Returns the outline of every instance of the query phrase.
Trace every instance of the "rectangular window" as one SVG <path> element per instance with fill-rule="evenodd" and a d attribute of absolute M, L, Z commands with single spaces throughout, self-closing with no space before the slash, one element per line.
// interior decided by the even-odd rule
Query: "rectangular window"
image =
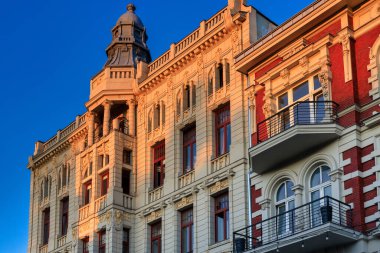
<path fill-rule="evenodd" d="M 161 226 L 161 222 L 159 222 L 152 225 L 151 226 L 151 253 L 161 253 L 161 232 L 162 234 Z"/>
<path fill-rule="evenodd" d="M 122 169 L 122 183 L 123 193 L 126 194 L 130 195 L 130 170 L 124 169 Z"/>
<path fill-rule="evenodd" d="M 67 234 L 68 224 L 69 206 L 69 199 L 68 197 L 61 200 L 61 235 L 63 236 Z"/>
<path fill-rule="evenodd" d="M 309 84 L 307 81 L 298 86 L 293 89 L 293 100 L 294 102 L 308 95 L 309 93 Z"/>
<path fill-rule="evenodd" d="M 189 253 L 193 252 L 194 233 L 193 230 L 193 210 L 192 208 L 181 212 L 181 253 Z"/>
<path fill-rule="evenodd" d="M 105 165 L 108 165 L 109 163 L 109 155 L 106 155 L 105 158 Z"/>
<path fill-rule="evenodd" d="M 225 193 L 215 198 L 215 242 L 219 242 L 225 240 L 229 238 L 229 204 L 228 193 Z"/>
<path fill-rule="evenodd" d="M 85 184 L 84 185 L 84 205 L 86 205 L 90 203 L 91 199 L 92 186 L 91 181 Z"/>
<path fill-rule="evenodd" d="M 89 237 L 87 237 L 82 240 L 83 249 L 83 253 L 89 253 Z"/>
<path fill-rule="evenodd" d="M 99 155 L 98 160 L 98 168 L 102 168 L 104 163 L 103 164 L 104 160 L 104 155 Z"/>
<path fill-rule="evenodd" d="M 99 253 L 105 253 L 106 251 L 106 232 L 107 231 L 103 230 L 101 231 L 100 231 L 98 235 L 99 235 Z"/>
<path fill-rule="evenodd" d="M 196 160 L 196 128 L 195 126 L 191 126 L 183 131 L 183 174 L 185 174 L 193 170 Z"/>
<path fill-rule="evenodd" d="M 164 181 L 165 171 L 164 172 L 165 166 L 165 142 L 163 141 L 153 146 L 154 166 L 153 184 L 154 188 L 156 188 L 162 186 Z"/>
<path fill-rule="evenodd" d="M 107 194 L 109 185 L 109 173 L 107 172 L 101 175 L 101 196 L 103 196 Z"/>
<path fill-rule="evenodd" d="M 288 106 L 289 103 L 288 98 L 288 93 L 286 93 L 278 97 L 278 108 L 279 110 L 287 106 Z"/>
<path fill-rule="evenodd" d="M 230 151 L 231 138 L 230 117 L 230 107 L 228 103 L 227 105 L 225 105 L 221 108 L 215 111 L 215 117 L 216 139 L 216 156 L 218 157 Z"/>
<path fill-rule="evenodd" d="M 123 164 L 132 165 L 132 151 L 128 150 L 123 150 Z"/>
<path fill-rule="evenodd" d="M 48 208 L 43 211 L 43 234 L 42 238 L 43 238 L 42 244 L 44 245 L 48 244 L 49 239 L 50 221 L 50 208 Z"/>
<path fill-rule="evenodd" d="M 122 253 L 129 253 L 129 229 L 125 228 L 123 230 L 123 238 Z"/>

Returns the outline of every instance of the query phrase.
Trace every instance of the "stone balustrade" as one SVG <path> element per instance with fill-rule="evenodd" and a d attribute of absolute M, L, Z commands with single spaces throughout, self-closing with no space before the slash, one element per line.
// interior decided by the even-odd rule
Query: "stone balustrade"
<path fill-rule="evenodd" d="M 80 221 L 84 220 L 88 218 L 90 214 L 90 204 L 88 204 L 84 206 L 79 209 L 79 221 Z"/>
<path fill-rule="evenodd" d="M 157 188 L 156 188 L 150 191 L 149 191 L 148 195 L 149 193 L 149 203 L 159 200 L 163 195 L 163 188 L 162 186 Z"/>
<path fill-rule="evenodd" d="M 221 169 L 229 165 L 230 163 L 230 155 L 231 154 L 227 153 L 216 158 L 211 161 L 211 173 L 212 173 Z"/>
<path fill-rule="evenodd" d="M 98 212 L 106 208 L 107 204 L 107 194 L 103 196 L 102 196 L 96 200 L 95 201 L 95 212 Z"/>
<path fill-rule="evenodd" d="M 123 194 L 123 204 L 124 208 L 131 209 L 133 209 L 133 197 L 127 194 Z"/>
<path fill-rule="evenodd" d="M 66 241 L 67 237 L 68 236 L 64 235 L 57 238 L 57 247 L 61 247 L 66 244 Z"/>
<path fill-rule="evenodd" d="M 193 181 L 194 183 L 195 178 L 195 174 L 194 170 L 191 171 L 185 174 L 180 176 L 179 179 L 179 188 L 182 188 L 192 183 Z"/>
<path fill-rule="evenodd" d="M 47 253 L 48 251 L 48 245 L 47 244 L 42 246 L 41 245 L 39 252 L 42 253 Z"/>

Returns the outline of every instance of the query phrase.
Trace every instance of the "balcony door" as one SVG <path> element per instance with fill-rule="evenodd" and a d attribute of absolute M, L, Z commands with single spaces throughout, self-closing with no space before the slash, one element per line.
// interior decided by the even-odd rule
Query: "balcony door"
<path fill-rule="evenodd" d="M 293 233 L 294 229 L 294 213 L 293 211 L 295 207 L 294 194 L 292 189 L 294 185 L 289 179 L 281 184 L 277 191 L 276 196 L 276 206 L 277 218 L 276 222 L 277 228 L 277 236 L 282 237 L 287 236 L 292 233 Z"/>
<path fill-rule="evenodd" d="M 316 168 L 313 173 L 310 180 L 310 191 L 311 207 L 310 205 L 311 211 L 311 226 L 314 227 L 322 224 L 321 209 L 322 206 L 326 206 L 328 203 L 323 197 L 329 196 L 330 198 L 332 195 L 331 182 L 329 173 L 331 171 L 329 167 L 325 165 L 321 165 Z"/>

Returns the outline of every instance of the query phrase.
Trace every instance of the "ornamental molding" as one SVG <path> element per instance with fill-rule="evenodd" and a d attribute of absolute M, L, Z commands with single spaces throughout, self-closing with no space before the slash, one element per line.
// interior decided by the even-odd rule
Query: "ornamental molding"
<path fill-rule="evenodd" d="M 265 211 L 265 210 L 270 208 L 271 200 L 269 199 L 265 199 L 263 200 L 258 203 L 261 207 L 261 210 L 264 211 Z"/>
<path fill-rule="evenodd" d="M 306 56 L 302 57 L 299 61 L 299 63 L 302 69 L 302 72 L 304 76 L 308 74 L 309 72 L 309 58 Z"/>
<path fill-rule="evenodd" d="M 219 181 L 215 183 L 215 184 L 210 187 L 210 194 L 214 194 L 223 190 L 227 188 L 228 188 L 229 184 L 229 180 L 228 179 L 224 179 L 224 180 Z"/>
<path fill-rule="evenodd" d="M 380 68 L 379 70 L 380 62 L 380 34 L 370 49 L 369 54 L 369 59 L 370 61 L 368 67 L 367 65 L 367 69 L 370 73 L 370 77 L 368 78 L 368 82 L 372 87 L 372 88 L 369 93 L 370 97 L 371 95 L 373 99 L 374 100 L 380 97 L 380 89 L 379 84 Z"/>
<path fill-rule="evenodd" d="M 177 202 L 175 204 L 176 209 L 178 210 L 190 205 L 193 204 L 194 199 L 193 195 L 191 195 L 187 197 L 184 197 Z"/>
<path fill-rule="evenodd" d="M 318 74 L 319 83 L 320 81 L 322 88 L 322 92 L 325 100 L 329 100 L 329 92 L 331 81 L 331 73 L 328 71 L 323 71 Z"/>
<path fill-rule="evenodd" d="M 161 218 L 162 218 L 162 210 L 160 209 L 161 210 L 157 210 L 152 212 L 146 217 L 147 223 L 150 223 Z"/>
<path fill-rule="evenodd" d="M 352 52 L 351 47 L 352 31 L 350 29 L 346 28 L 347 29 L 343 30 L 339 36 L 339 42 L 342 46 L 343 56 L 344 69 L 344 73 L 345 81 L 346 83 L 352 80 L 352 61 L 351 56 Z"/>
<path fill-rule="evenodd" d="M 280 71 L 280 75 L 284 83 L 283 82 L 284 87 L 288 87 L 289 86 L 290 76 L 290 72 L 288 68 L 286 68 Z"/>

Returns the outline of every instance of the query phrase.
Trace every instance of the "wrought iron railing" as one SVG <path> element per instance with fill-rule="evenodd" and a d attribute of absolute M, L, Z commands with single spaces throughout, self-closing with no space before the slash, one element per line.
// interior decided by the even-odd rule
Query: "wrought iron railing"
<path fill-rule="evenodd" d="M 352 210 L 350 206 L 333 198 L 326 196 L 311 202 L 275 216 L 234 232 L 233 234 L 234 248 L 234 253 L 240 253 L 258 248 L 264 245 L 274 243 L 291 236 L 306 232 L 308 230 L 313 229 L 328 223 L 335 224 L 347 228 L 352 228 Z"/>
<path fill-rule="evenodd" d="M 304 101 L 300 102 L 297 102 L 293 104 L 261 122 L 257 126 L 257 143 L 260 143 L 285 131 L 297 125 L 309 125 L 330 124 L 336 122 L 337 116 L 337 110 L 338 104 L 332 101 Z"/>

